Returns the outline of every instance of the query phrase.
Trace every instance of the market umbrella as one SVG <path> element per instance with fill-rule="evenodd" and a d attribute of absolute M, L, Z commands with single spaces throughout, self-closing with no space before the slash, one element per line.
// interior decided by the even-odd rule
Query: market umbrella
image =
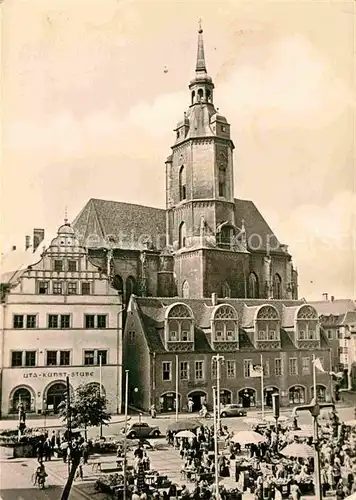
<path fill-rule="evenodd" d="M 167 430 L 175 432 L 177 432 L 185 430 L 194 430 L 201 426 L 202 424 L 198 421 L 194 419 L 188 420 L 183 420 L 169 424 L 167 428 Z"/>
<path fill-rule="evenodd" d="M 196 435 L 192 432 L 188 430 L 185 430 L 178 432 L 176 435 L 177 438 L 194 438 L 195 436 Z"/>
<path fill-rule="evenodd" d="M 303 443 L 296 443 L 296 442 L 289 445 L 288 445 L 280 451 L 281 454 L 288 457 L 305 458 L 314 457 L 314 452 L 313 448 Z"/>
<path fill-rule="evenodd" d="M 256 432 L 252 431 L 240 431 L 238 432 L 232 436 L 231 440 L 234 442 L 239 443 L 242 445 L 251 444 L 258 444 L 264 442 L 266 442 L 266 438 L 262 435 Z"/>

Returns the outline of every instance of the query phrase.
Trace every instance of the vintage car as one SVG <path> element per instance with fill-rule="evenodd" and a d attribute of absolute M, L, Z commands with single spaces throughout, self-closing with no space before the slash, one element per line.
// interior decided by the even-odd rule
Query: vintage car
<path fill-rule="evenodd" d="M 229 404 L 221 407 L 220 411 L 220 415 L 222 418 L 229 417 L 239 417 L 246 416 L 247 412 L 237 404 Z"/>
<path fill-rule="evenodd" d="M 126 435 L 129 439 L 158 437 L 162 434 L 157 426 L 150 426 L 148 423 L 143 422 L 139 423 L 133 423 L 128 426 Z M 123 428 L 122 433 L 126 430 Z"/>

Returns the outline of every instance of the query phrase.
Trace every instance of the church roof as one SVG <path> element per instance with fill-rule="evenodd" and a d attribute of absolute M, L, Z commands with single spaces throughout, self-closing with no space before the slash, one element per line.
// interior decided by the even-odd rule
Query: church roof
<path fill-rule="evenodd" d="M 162 250 L 166 244 L 165 238 L 166 230 L 166 210 L 158 208 L 134 204 L 96 199 L 90 199 L 76 218 L 72 224 L 79 241 L 86 246 L 91 247 L 107 246 L 109 240 L 119 248 L 139 250 L 147 248 L 146 241 L 150 241 L 155 249 Z M 266 251 L 269 242 L 271 252 L 287 253 L 280 246 L 277 238 L 253 202 L 249 200 L 234 199 L 236 224 L 240 228 L 244 222 L 249 251 L 258 250 Z"/>
<path fill-rule="evenodd" d="M 96 199 L 90 199 L 73 222 L 73 226 L 79 239 L 86 242 L 86 246 L 105 246 L 110 241 L 121 248 L 128 249 L 142 249 L 147 248 L 145 241 L 150 240 L 154 248 L 161 249 L 165 248 L 166 211 L 162 209 L 134 204 L 112 201 Z"/>
<path fill-rule="evenodd" d="M 244 221 L 245 231 L 246 229 L 247 247 L 250 251 L 257 250 L 267 251 L 268 247 L 271 252 L 278 252 L 286 254 L 286 251 L 282 249 L 278 240 L 274 233 L 253 202 L 249 200 L 243 200 L 234 198 L 235 210 L 235 222 L 238 227 L 242 227 L 242 221 Z"/>

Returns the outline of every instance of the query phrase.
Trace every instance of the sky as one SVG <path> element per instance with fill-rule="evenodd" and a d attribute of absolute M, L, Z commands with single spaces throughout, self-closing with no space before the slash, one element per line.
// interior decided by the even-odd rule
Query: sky
<path fill-rule="evenodd" d="M 173 130 L 190 103 L 188 84 L 194 75 L 198 19 L 202 18 L 207 69 L 215 84 L 214 104 L 229 121 L 234 145 L 235 197 L 253 200 L 281 242 L 287 244 L 299 273 L 299 296 L 316 301 L 325 291 L 337 298 L 356 297 L 355 221 L 356 217 L 355 160 L 355 69 L 354 50 L 356 9 L 353 1 L 259 1 L 147 0 L 5 0 L 1 5 L 2 94 L 1 137 L 1 226 L 2 248 L 5 253 L 12 245 L 24 246 L 25 236 L 38 226 L 53 234 L 63 220 L 66 206 L 71 221 L 91 197 L 165 207 L 164 163 L 175 137 Z"/>

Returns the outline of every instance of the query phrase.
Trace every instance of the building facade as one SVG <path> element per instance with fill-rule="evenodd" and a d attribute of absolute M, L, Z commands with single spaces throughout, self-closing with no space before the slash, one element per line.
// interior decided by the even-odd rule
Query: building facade
<path fill-rule="evenodd" d="M 234 147 L 229 123 L 214 105 L 214 84 L 206 69 L 202 29 L 199 29 L 197 57 L 194 77 L 189 84 L 188 108 L 175 128 L 175 140 L 165 164 L 166 180 L 166 208 L 162 209 L 103 200 L 91 199 L 72 223 L 82 243 L 89 248 L 89 254 L 93 262 L 112 275 L 116 288 L 122 292 L 126 303 L 132 293 L 144 296 L 154 296 L 194 298 L 207 297 L 216 292 L 219 297 L 278 299 L 296 299 L 298 295 L 298 279 L 287 246 L 280 243 L 270 227 L 252 201 L 234 198 L 234 174 L 233 153 Z"/>
<path fill-rule="evenodd" d="M 282 406 L 308 403 L 313 396 L 312 356 L 319 358 L 325 371 L 317 374 L 318 400 L 330 400 L 332 396 L 332 383 L 330 378 L 331 350 L 321 329 L 316 310 L 304 301 L 269 301 L 254 299 L 218 299 L 214 294 L 211 299 L 157 298 L 140 298 L 132 296 L 129 305 L 124 334 L 124 366 L 129 372 L 129 401 L 136 406 L 146 410 L 153 403 L 164 411 L 173 411 L 175 407 L 176 391 L 178 386 L 179 409 L 186 410 L 188 398 L 193 400 L 195 410 L 199 410 L 203 401 L 212 406 L 212 388 L 217 382 L 216 354 L 222 355 L 224 359 L 221 365 L 220 396 L 223 403 L 238 403 L 243 407 L 261 406 L 261 380 L 252 376 L 252 367 L 261 363 L 261 354 L 264 371 L 264 405 L 271 406 L 273 393 L 279 392 Z"/>
<path fill-rule="evenodd" d="M 36 262 L 19 272 L 13 272 L 6 283 L 2 283 L 3 292 L 1 306 L 1 409 L 2 417 L 16 412 L 20 401 L 24 403 L 27 413 L 57 413 L 59 404 L 64 398 L 67 375 L 73 390 L 80 384 L 102 384 L 102 390 L 108 401 L 108 408 L 113 414 L 121 411 L 122 332 L 122 302 L 121 297 L 104 274 L 89 261 L 87 250 L 80 245 L 71 226 L 66 223 L 58 229 L 58 234 Z"/>

